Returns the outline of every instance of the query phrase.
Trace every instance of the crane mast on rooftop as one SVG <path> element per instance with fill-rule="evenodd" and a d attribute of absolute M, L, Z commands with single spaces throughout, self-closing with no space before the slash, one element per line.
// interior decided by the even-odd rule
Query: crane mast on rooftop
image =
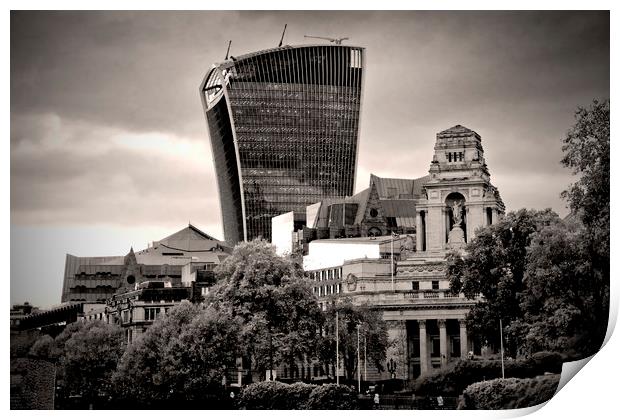
<path fill-rule="evenodd" d="M 328 40 L 328 41 L 332 42 L 337 45 L 341 45 L 343 40 L 347 40 L 349 39 L 348 37 L 338 38 L 325 37 L 317 36 L 312 36 L 304 35 L 305 38 L 311 38 Z"/>

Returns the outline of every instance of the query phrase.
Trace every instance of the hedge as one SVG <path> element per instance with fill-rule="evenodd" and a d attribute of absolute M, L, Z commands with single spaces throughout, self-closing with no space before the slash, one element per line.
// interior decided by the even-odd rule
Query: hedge
<path fill-rule="evenodd" d="M 499 379 L 475 383 L 468 386 L 464 391 L 459 404 L 459 409 L 513 409 L 531 407 L 545 402 L 552 398 L 556 391 L 559 383 L 560 375 L 555 374 L 526 379 L 515 378 Z"/>
<path fill-rule="evenodd" d="M 357 397 L 354 391 L 349 387 L 332 384 L 322 385 L 311 385 L 298 382 L 291 385 L 279 382 L 259 382 L 248 386 L 239 394 L 238 407 L 244 409 L 277 410 L 316 409 L 350 409 L 357 408 Z"/>
<path fill-rule="evenodd" d="M 422 378 L 416 384 L 414 391 L 419 395 L 430 395 L 459 396 L 467 386 L 474 383 L 501 377 L 501 360 L 459 360 L 455 364 Z M 504 361 L 505 376 L 513 378 L 530 378 L 547 373 L 561 373 L 562 363 L 562 357 L 559 353 L 542 352 L 533 354 L 530 358 Z"/>
<path fill-rule="evenodd" d="M 342 410 L 349 410 L 358 408 L 357 396 L 352 388 L 343 385 L 329 384 L 317 386 L 310 395 L 304 408 L 307 409 L 319 409 Z"/>

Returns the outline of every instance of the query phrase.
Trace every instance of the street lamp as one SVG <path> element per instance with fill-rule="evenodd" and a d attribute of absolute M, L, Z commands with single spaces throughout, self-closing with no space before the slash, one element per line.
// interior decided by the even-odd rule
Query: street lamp
<path fill-rule="evenodd" d="M 399 238 L 398 234 L 394 232 L 392 232 L 391 237 L 391 273 L 392 287 L 392 291 L 395 292 L 394 275 L 394 257 L 393 248 L 395 239 Z"/>
<path fill-rule="evenodd" d="M 387 364 L 388 371 L 390 372 L 392 380 L 393 379 L 395 378 L 396 366 L 397 365 L 391 357 L 389 361 Z"/>
<path fill-rule="evenodd" d="M 335 370 L 336 376 L 336 384 L 339 385 L 339 325 L 338 327 L 339 321 L 338 312 L 336 309 L 336 366 Z"/>
<path fill-rule="evenodd" d="M 358 393 L 361 393 L 361 372 L 360 351 L 360 323 L 358 323 L 357 326 L 357 363 L 358 383 Z"/>

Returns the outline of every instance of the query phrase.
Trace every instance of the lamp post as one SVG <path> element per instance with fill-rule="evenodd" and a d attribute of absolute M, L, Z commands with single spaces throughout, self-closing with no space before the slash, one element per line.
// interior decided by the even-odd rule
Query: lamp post
<path fill-rule="evenodd" d="M 357 326 L 357 363 L 358 383 L 358 393 L 361 393 L 361 372 L 360 351 L 360 323 L 358 323 Z"/>
<path fill-rule="evenodd" d="M 500 324 L 500 335 L 501 361 L 502 375 L 502 379 L 505 379 L 504 370 L 504 356 L 503 339 L 503 335 L 502 322 L 501 317 L 499 322 Z"/>
<path fill-rule="evenodd" d="M 367 381 L 367 342 L 366 333 L 364 336 L 364 380 Z"/>
<path fill-rule="evenodd" d="M 336 311 L 336 365 L 335 369 L 336 379 L 336 384 L 339 385 L 339 325 L 338 327 L 339 322 L 338 311 Z"/>

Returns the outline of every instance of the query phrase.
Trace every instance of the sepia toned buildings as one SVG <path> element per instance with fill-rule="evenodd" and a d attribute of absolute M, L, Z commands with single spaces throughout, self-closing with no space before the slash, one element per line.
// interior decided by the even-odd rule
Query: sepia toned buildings
<path fill-rule="evenodd" d="M 446 254 L 453 250 L 458 252 L 476 235 L 476 229 L 495 223 L 504 215 L 505 209 L 498 191 L 491 183 L 488 169 L 486 165 L 480 136 L 474 131 L 458 125 L 437 134 L 435 149 L 428 176 L 408 181 L 420 192 L 404 199 L 414 219 L 413 229 L 401 234 L 383 222 L 385 211 L 381 200 L 366 200 L 364 214 L 375 214 L 380 223 L 359 227 L 355 237 L 310 240 L 303 258 L 304 270 L 308 273 L 315 294 L 323 308 L 337 301 L 348 300 L 357 305 L 365 305 L 381 312 L 388 325 L 389 338 L 395 345 L 389 349 L 388 358 L 396 368 L 392 374 L 386 370 L 382 373 L 369 368 L 367 380 L 379 380 L 394 377 L 400 379 L 414 379 L 434 369 L 444 367 L 453 360 L 481 353 L 481 343 L 468 332 L 465 319 L 469 311 L 481 297 L 471 300 L 466 299 L 463 294 L 452 294 L 446 274 Z M 371 179 L 370 197 L 380 184 L 376 177 Z M 370 234 L 375 227 L 384 236 L 375 236 Z M 319 208 L 329 207 L 329 202 L 318 203 Z"/>
<path fill-rule="evenodd" d="M 231 247 L 189 224 L 187 227 L 163 239 L 154 242 L 146 249 L 136 252 L 132 248 L 126 256 L 100 257 L 78 257 L 67 254 L 62 299 L 64 304 L 61 308 L 72 308 L 74 319 L 100 320 L 121 325 L 124 329 L 127 341 L 131 342 L 148 328 L 158 318 L 183 301 L 199 302 L 203 300 L 209 289 L 215 283 L 214 268 L 230 255 Z M 52 310 L 44 313 L 51 320 Z"/>
<path fill-rule="evenodd" d="M 354 192 L 363 94 L 365 60 L 363 48 L 340 45 L 309 45 L 305 46 L 285 46 L 234 57 L 213 66 L 201 83 L 200 92 L 207 123 L 217 179 L 225 239 L 229 245 L 260 237 L 271 241 L 271 217 L 293 211 L 296 226 L 301 227 L 305 222 L 303 214 L 307 205 L 328 198 L 349 196 Z"/>

